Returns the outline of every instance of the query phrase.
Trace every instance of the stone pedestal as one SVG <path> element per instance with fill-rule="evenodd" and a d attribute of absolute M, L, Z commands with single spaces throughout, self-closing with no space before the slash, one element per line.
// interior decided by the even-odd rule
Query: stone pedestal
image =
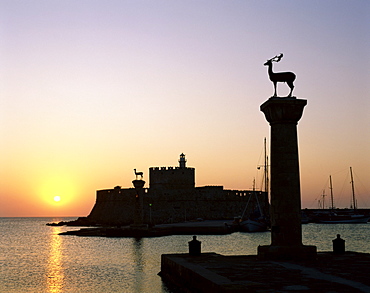
<path fill-rule="evenodd" d="M 144 220 L 143 207 L 143 202 L 144 190 L 143 188 L 145 184 L 145 180 L 133 180 L 132 182 L 135 188 L 136 194 L 135 194 L 134 215 L 134 222 L 131 226 L 131 228 L 140 229 L 147 229 L 148 225 L 144 223 L 143 218 Z"/>
<path fill-rule="evenodd" d="M 316 246 L 303 246 L 302 242 L 301 219 L 301 208 L 300 185 L 297 128 L 297 124 L 303 114 L 303 110 L 308 101 L 294 98 L 271 98 L 260 107 L 271 127 L 270 141 L 271 183 L 271 246 L 258 246 L 258 257 L 263 258 L 306 258 L 316 254 Z"/>

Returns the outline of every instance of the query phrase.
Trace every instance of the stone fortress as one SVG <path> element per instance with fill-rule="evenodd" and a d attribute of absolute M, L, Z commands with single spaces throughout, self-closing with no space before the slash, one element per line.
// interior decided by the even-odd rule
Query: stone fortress
<path fill-rule="evenodd" d="M 268 214 L 268 197 L 266 192 L 247 190 L 228 190 L 223 188 L 223 186 L 209 186 L 195 187 L 195 168 L 186 167 L 186 162 L 185 155 L 181 153 L 178 167 L 153 167 L 149 168 L 149 188 L 144 188 L 143 204 L 142 206 L 144 219 L 144 223 L 156 224 L 182 222 L 200 219 L 209 220 L 221 220 L 232 219 L 237 216 L 241 216 L 248 202 L 248 208 L 245 214 L 247 216 L 253 212 L 259 203 L 265 215 Z M 123 188 L 116 186 L 115 188 L 97 191 L 95 204 L 87 219 L 90 223 L 105 225 L 125 225 L 132 224 L 134 217 L 134 209 L 136 192 L 134 188 Z"/>

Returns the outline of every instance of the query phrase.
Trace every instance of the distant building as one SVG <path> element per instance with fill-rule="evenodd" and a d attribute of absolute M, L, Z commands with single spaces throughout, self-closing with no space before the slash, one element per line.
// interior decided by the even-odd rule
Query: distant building
<path fill-rule="evenodd" d="M 157 224 L 175 222 L 182 222 L 199 218 L 212 220 L 225 219 L 232 219 L 237 216 L 241 216 L 249 199 L 247 215 L 253 212 L 257 205 L 256 196 L 264 213 L 268 214 L 268 201 L 266 192 L 258 191 L 254 195 L 252 190 L 226 190 L 221 186 L 211 186 L 195 187 L 195 168 L 186 167 L 186 161 L 184 153 L 180 154 L 179 167 L 153 167 L 149 168 L 149 188 L 145 189 L 145 195 L 143 199 L 144 217 L 144 222 Z M 134 214 L 134 200 L 136 193 L 134 188 L 122 188 L 117 185 L 114 189 L 97 190 L 96 202 L 88 218 L 92 222 L 99 224 L 126 225 L 132 223 Z"/>

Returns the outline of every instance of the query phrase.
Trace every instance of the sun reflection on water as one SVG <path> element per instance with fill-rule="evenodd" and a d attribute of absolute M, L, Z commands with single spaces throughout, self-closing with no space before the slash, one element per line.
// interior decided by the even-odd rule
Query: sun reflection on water
<path fill-rule="evenodd" d="M 133 288 L 134 292 L 144 292 L 143 289 L 143 283 L 144 273 L 143 273 L 145 265 L 144 261 L 143 250 L 144 250 L 143 246 L 143 239 L 141 238 L 133 238 L 132 241 L 132 258 L 134 264 L 135 264 L 134 268 L 135 276 L 136 283 L 135 281 Z"/>
<path fill-rule="evenodd" d="M 58 234 L 61 232 L 60 227 L 53 227 L 53 231 L 50 237 L 50 248 L 48 260 L 48 269 L 47 284 L 49 292 L 54 293 L 58 293 L 62 292 L 64 281 L 64 273 L 62 263 L 62 237 Z"/>

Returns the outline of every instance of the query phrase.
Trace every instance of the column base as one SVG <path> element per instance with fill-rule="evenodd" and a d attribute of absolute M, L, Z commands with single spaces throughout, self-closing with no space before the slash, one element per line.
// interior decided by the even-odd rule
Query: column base
<path fill-rule="evenodd" d="M 307 245 L 293 246 L 287 246 L 266 245 L 262 246 L 258 246 L 258 258 L 262 260 L 284 260 L 315 259 L 317 255 L 317 250 L 316 246 Z"/>

